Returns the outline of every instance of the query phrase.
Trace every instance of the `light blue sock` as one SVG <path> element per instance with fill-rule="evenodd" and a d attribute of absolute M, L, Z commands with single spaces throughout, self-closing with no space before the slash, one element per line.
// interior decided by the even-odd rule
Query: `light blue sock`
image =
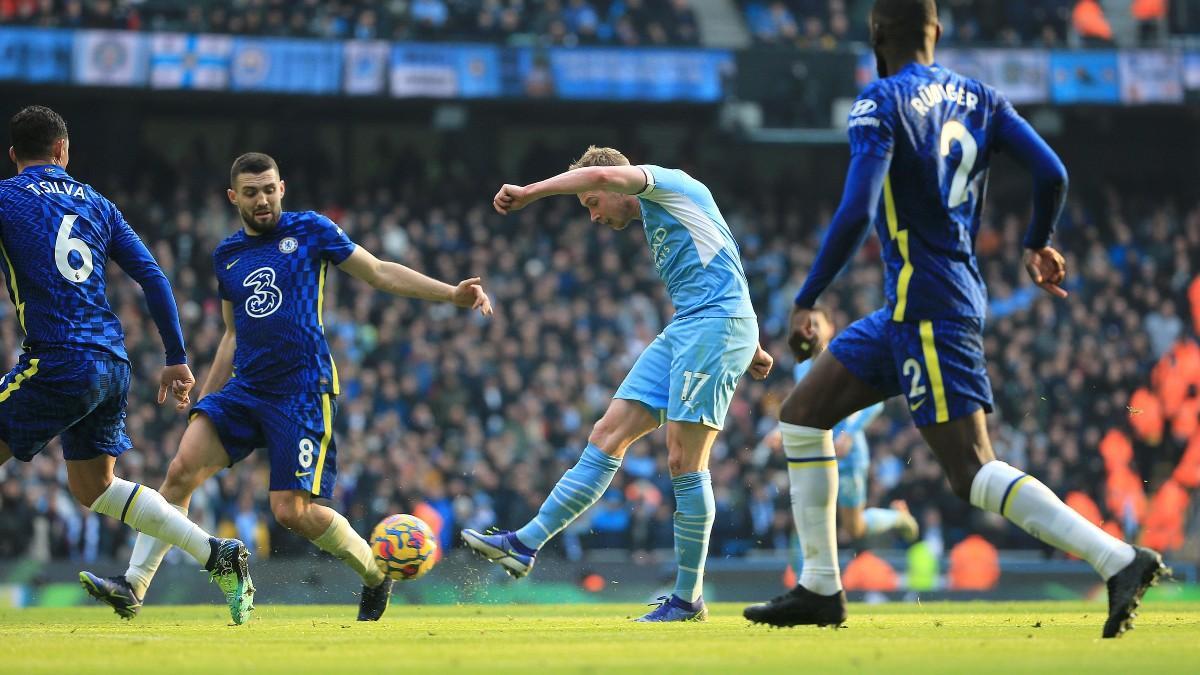
<path fill-rule="evenodd" d="M 710 534 L 715 516 L 715 502 L 709 471 L 700 471 L 673 477 L 672 482 L 678 508 L 674 514 L 674 533 L 676 560 L 678 569 L 674 595 L 687 602 L 693 602 L 701 596 L 703 588 L 703 572 L 708 549 Z"/>
<path fill-rule="evenodd" d="M 577 464 L 563 475 L 541 507 L 536 517 L 526 525 L 515 532 L 517 540 L 532 549 L 538 549 L 591 506 L 604 494 L 621 463 L 620 459 L 609 456 L 597 447 L 589 443 Z"/>
<path fill-rule="evenodd" d="M 866 536 L 871 536 L 881 534 L 896 528 L 899 521 L 900 512 L 893 509 L 873 508 L 869 508 L 864 511 L 864 517 Z"/>

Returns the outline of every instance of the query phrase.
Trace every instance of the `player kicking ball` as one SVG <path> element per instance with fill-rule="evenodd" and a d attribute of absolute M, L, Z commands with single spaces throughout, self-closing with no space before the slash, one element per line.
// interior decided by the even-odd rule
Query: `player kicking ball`
<path fill-rule="evenodd" d="M 677 506 L 674 516 L 675 553 L 678 571 L 673 592 L 637 622 L 702 621 L 708 616 L 702 595 L 703 573 L 715 507 L 708 462 L 711 447 L 723 424 L 737 384 L 748 368 L 756 379 L 766 378 L 773 360 L 758 344 L 758 327 L 737 245 L 708 189 L 683 171 L 650 165 L 634 166 L 617 149 L 592 147 L 564 173 L 528 186 L 504 185 L 494 198 L 494 209 L 506 215 L 552 195 L 576 195 L 594 222 L 622 231 L 632 221 L 641 219 L 653 261 L 677 311 L 672 320 L 637 359 L 602 418 L 594 426 L 578 464 L 563 475 L 533 520 L 516 531 L 482 533 L 466 528 L 461 535 L 466 545 L 520 579 L 532 570 L 539 549 L 603 496 L 630 444 L 666 423 L 669 467 Z"/>
<path fill-rule="evenodd" d="M 192 493 L 207 479 L 261 447 L 268 449 L 270 464 L 269 502 L 276 521 L 346 563 L 364 580 L 357 620 L 378 620 L 387 609 L 392 583 L 376 565 L 370 546 L 338 512 L 313 500 L 332 498 L 337 470 L 333 425 L 339 391 L 338 374 L 324 335 L 322 316 L 325 277 L 330 263 L 377 289 L 396 295 L 450 303 L 491 315 L 492 307 L 477 277 L 450 286 L 399 264 L 381 261 L 348 238 L 331 220 L 314 212 L 281 212 L 285 186 L 274 160 L 263 153 L 249 153 L 238 157 L 232 165 L 228 198 L 238 210 L 243 228 L 223 241 L 212 254 L 226 330 L 176 456 L 171 463 L 160 492 L 184 515 Z M 138 536 L 126 574 L 106 579 L 84 572 L 90 581 L 111 594 L 142 598 L 171 543 L 148 536 Z"/>
<path fill-rule="evenodd" d="M 177 309 L 169 282 L 148 249 L 111 202 L 65 172 L 70 157 L 67 124 L 56 112 L 42 106 L 29 106 L 11 118 L 9 158 L 17 165 L 17 176 L 0 182 L 0 246 L 10 296 L 25 338 L 19 362 L 0 380 L 0 466 L 13 457 L 28 463 L 55 437 L 61 437 L 70 493 L 85 507 L 123 522 L 138 531 L 184 549 L 207 570 L 224 593 L 234 623 L 243 623 L 254 591 L 248 568 L 246 547 L 239 540 L 214 538 L 175 510 L 155 490 L 114 476 L 115 459 L 132 447 L 124 423 L 130 368 L 122 328 L 106 297 L 106 266 L 115 261 L 142 287 L 151 315 L 166 346 L 166 365 L 161 372 L 157 402 L 162 405 L 171 391 L 178 410 L 185 410 L 194 381 L 187 362 Z M 140 606 L 140 599 L 130 596 L 110 599 L 120 615 L 129 619 Z M 106 600 L 105 591 L 80 577 L 90 594 Z"/>
<path fill-rule="evenodd" d="M 837 560 L 833 510 L 836 479 L 831 427 L 848 415 L 897 394 L 904 394 L 914 422 L 942 465 L 955 494 L 976 507 L 999 514 L 1047 544 L 1086 560 L 1107 583 L 1109 610 L 1102 637 L 1117 637 L 1129 628 L 1145 590 L 1167 571 L 1158 553 L 1117 540 L 1079 515 L 1037 479 L 994 457 L 984 417 L 993 407 L 983 348 L 986 291 L 974 252 L 991 154 L 1007 151 L 1034 174 L 1033 218 L 1024 240 L 1024 264 L 1033 282 L 1057 297 L 1064 297 L 1065 263 L 1048 241 L 1065 201 L 1068 174 L 1058 157 L 996 90 L 935 65 L 933 51 L 941 33 L 934 0 L 876 0 L 871 13 L 871 37 L 881 79 L 868 87 L 849 112 L 851 160 L 843 199 L 794 306 L 789 344 L 801 361 L 813 354 L 813 303 L 850 258 L 873 220 L 884 251 L 886 307 L 853 324 L 832 341 L 783 404 L 780 419 L 791 484 L 792 505 L 805 556 L 798 586 L 784 595 L 744 610 L 746 619 L 776 626 L 841 624 L 847 615 Z"/>

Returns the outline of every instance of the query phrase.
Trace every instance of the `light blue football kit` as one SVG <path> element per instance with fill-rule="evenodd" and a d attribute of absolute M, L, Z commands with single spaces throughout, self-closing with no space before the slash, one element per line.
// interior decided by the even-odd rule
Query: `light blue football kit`
<path fill-rule="evenodd" d="M 653 411 L 660 425 L 667 420 L 696 423 L 721 430 L 739 379 L 748 369 L 758 348 L 758 327 L 737 245 L 708 188 L 683 171 L 643 164 L 646 185 L 637 195 L 646 237 L 657 272 L 663 280 L 676 311 L 672 321 L 641 354 L 613 398 L 638 402 Z M 461 534 L 468 547 L 502 566 L 511 576 L 522 577 L 530 572 L 539 548 L 602 497 L 622 461 L 589 443 L 577 464 L 559 480 L 533 520 L 514 532 L 500 531 L 489 535 L 467 529 Z M 661 597 L 659 607 L 638 620 L 654 622 L 704 620 L 708 614 L 701 596 L 708 543 L 716 509 L 709 471 L 703 470 L 671 476 L 675 499 L 674 532 L 677 575 L 672 595 Z"/>
<path fill-rule="evenodd" d="M 747 371 L 758 345 L 758 327 L 737 245 L 708 188 L 681 170 L 642 165 L 648 184 L 639 195 L 644 229 L 656 269 L 666 285 L 676 312 L 671 322 L 642 353 L 613 398 L 639 401 L 667 420 L 701 423 L 721 430 L 739 378 Z"/>

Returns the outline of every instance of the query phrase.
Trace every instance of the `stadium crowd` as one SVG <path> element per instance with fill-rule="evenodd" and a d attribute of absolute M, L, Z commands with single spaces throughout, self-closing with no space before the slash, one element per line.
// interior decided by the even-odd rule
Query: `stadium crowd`
<path fill-rule="evenodd" d="M 482 273 L 498 310 L 490 321 L 451 308 L 383 296 L 343 274 L 330 274 L 325 323 L 343 387 L 337 424 L 338 503 L 361 533 L 389 512 L 416 512 L 434 523 L 448 547 L 461 527 L 518 526 L 530 518 L 559 475 L 576 461 L 589 431 L 633 360 L 671 316 L 670 304 L 648 258 L 640 230 L 617 232 L 591 224 L 573 199 L 552 199 L 504 220 L 492 212 L 482 187 L 500 183 L 495 175 L 383 145 L 385 176 L 405 176 L 403 182 L 365 184 L 348 200 L 316 191 L 322 162 L 280 159 L 290 188 L 284 208 L 320 208 L 370 250 L 447 280 Z M 1200 326 L 1200 306 L 1188 306 L 1188 290 L 1200 298 L 1200 203 L 1176 204 L 1155 194 L 1124 202 L 1111 188 L 1077 192 L 1056 236 L 1073 275 L 1070 300 L 1056 301 L 1030 287 L 1017 260 L 1025 203 L 995 186 L 977 246 L 993 298 L 986 341 L 998 412 L 990 418 L 998 455 L 1034 473 L 1059 494 L 1079 490 L 1103 507 L 1105 466 L 1096 447 L 1109 427 L 1123 428 L 1131 392 L 1147 384 L 1151 365 L 1179 339 L 1193 339 Z M 777 358 L 776 372 L 765 384 L 745 379 L 714 451 L 712 468 L 718 511 L 712 538 L 713 555 L 741 555 L 752 549 L 787 549 L 792 529 L 786 467 L 774 430 L 777 405 L 790 387 L 791 358 L 784 342 L 788 312 L 829 216 L 830 196 L 799 195 L 788 178 L 741 175 L 684 163 L 712 186 L 740 243 L 766 346 Z M 194 371 L 202 382 L 223 330 L 209 254 L 239 223 L 215 183 L 222 170 L 145 159 L 136 180 L 96 181 L 143 235 L 174 284 Z M 0 469 L 0 558 L 91 559 L 127 556 L 132 532 L 73 504 L 58 442 L 29 464 L 12 461 Z M 952 496 L 901 404 L 889 404 L 888 413 L 868 430 L 874 456 L 869 502 L 906 498 L 936 551 L 978 531 L 999 547 L 1038 548 L 1039 543 L 991 516 L 964 507 Z M 634 445 L 604 500 L 550 546 L 553 553 L 576 557 L 598 546 L 649 551 L 671 549 L 673 503 L 661 431 Z M 163 350 L 134 283 L 113 270 L 109 296 L 125 327 L 134 373 L 127 424 L 135 446 L 118 464 L 126 479 L 158 485 L 181 437 L 185 416 L 152 404 Z M 211 530 L 241 537 L 265 555 L 308 554 L 308 543 L 277 528 L 266 505 L 266 457 L 258 453 L 200 489 L 190 515 Z M 882 305 L 878 245 L 873 237 L 826 298 L 840 326 Z M 1154 483 L 1175 465 L 1188 439 L 1169 434 L 1155 445 L 1135 443 L 1135 470 Z M 10 302 L 0 303 L 0 352 L 6 369 L 19 353 L 20 335 Z M 1128 513 L 1105 513 L 1132 535 L 1139 525 Z M 539 165 L 530 158 L 520 173 L 534 176 L 556 167 Z"/>
<path fill-rule="evenodd" d="M 0 23 L 61 27 L 222 33 L 226 34 L 351 39 L 495 41 L 509 43 L 554 45 L 601 44 L 628 46 L 697 44 L 700 38 L 696 18 L 687 0 L 405 0 L 381 2 L 358 0 L 222 0 L 200 3 L 171 0 L 0 0 Z"/>

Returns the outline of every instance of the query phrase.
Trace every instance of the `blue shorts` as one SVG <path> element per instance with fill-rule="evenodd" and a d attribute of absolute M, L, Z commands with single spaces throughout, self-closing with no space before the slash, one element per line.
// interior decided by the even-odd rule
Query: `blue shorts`
<path fill-rule="evenodd" d="M 103 455 L 116 457 L 133 447 L 125 431 L 127 396 L 130 379 L 130 367 L 127 362 L 112 358 L 76 359 L 51 356 L 39 358 L 24 353 L 16 365 L 0 381 L 0 439 L 8 445 L 13 456 L 20 461 L 31 461 L 54 437 L 62 435 L 63 457 L 68 460 L 87 460 Z"/>
<path fill-rule="evenodd" d="M 892 321 L 890 309 L 877 311 L 852 324 L 831 342 L 829 350 L 845 368 L 886 397 L 903 393 L 916 426 L 923 427 L 967 416 L 982 408 L 989 413 L 993 410 L 992 391 L 983 351 L 982 322 L 970 318 L 900 322 Z"/>
<path fill-rule="evenodd" d="M 204 397 L 194 406 L 193 415 L 205 414 L 214 425 L 232 464 L 242 460 L 258 448 L 268 448 L 270 468 L 269 490 L 304 490 L 317 497 L 332 498 L 336 476 L 336 447 L 333 437 L 333 422 L 337 409 L 336 398 L 332 395 L 312 392 L 289 395 L 271 394 L 251 389 L 234 378 L 219 391 Z"/>
<path fill-rule="evenodd" d="M 867 498 L 867 476 L 870 464 L 869 446 L 864 438 L 855 439 L 848 454 L 837 460 L 838 480 L 837 507 L 845 508 L 860 508 L 865 506 Z"/>
<path fill-rule="evenodd" d="M 748 370 L 758 346 L 758 328 L 756 319 L 736 318 L 693 317 L 674 321 L 663 330 L 639 357 L 613 398 L 640 402 L 666 420 L 700 423 L 721 430 L 740 377 Z"/>

